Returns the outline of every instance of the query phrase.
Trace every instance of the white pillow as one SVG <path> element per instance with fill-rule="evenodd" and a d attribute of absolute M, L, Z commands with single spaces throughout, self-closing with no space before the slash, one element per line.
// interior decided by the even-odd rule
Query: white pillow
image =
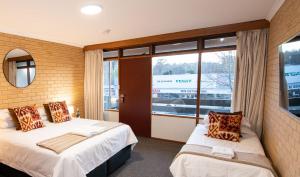
<path fill-rule="evenodd" d="M 241 126 L 246 126 L 244 127 L 250 128 L 251 126 L 248 118 L 244 117 L 243 117 L 241 122 Z"/>
<path fill-rule="evenodd" d="M 0 120 L 5 120 L 3 121 L 11 120 L 12 122 L 12 118 L 8 110 L 9 109 L 4 109 L 0 110 Z"/>
<path fill-rule="evenodd" d="M 7 121 L 3 120 L 0 120 L 0 128 L 2 129 L 15 127 L 15 123 L 11 120 L 5 120 Z"/>
<path fill-rule="evenodd" d="M 204 124 L 209 124 L 209 116 L 207 115 L 205 115 L 203 121 Z"/>
<path fill-rule="evenodd" d="M 43 122 L 44 121 L 48 121 L 48 117 L 45 115 L 40 115 L 40 116 Z"/>
<path fill-rule="evenodd" d="M 46 116 L 47 116 L 47 115 L 46 111 L 44 107 L 40 107 L 39 106 L 38 111 L 41 117 Z"/>

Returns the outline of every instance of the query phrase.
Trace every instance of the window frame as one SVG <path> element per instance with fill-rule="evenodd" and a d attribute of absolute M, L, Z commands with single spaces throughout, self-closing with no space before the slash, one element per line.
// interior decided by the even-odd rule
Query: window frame
<path fill-rule="evenodd" d="M 237 35 L 234 33 L 228 33 L 230 34 L 220 35 L 216 35 L 204 37 L 201 39 L 202 47 L 203 50 L 210 51 L 210 50 L 214 51 L 214 50 L 218 51 L 222 51 L 222 49 L 226 50 L 230 50 L 232 48 L 236 48 L 236 45 L 221 46 L 219 47 L 210 47 L 206 48 L 205 45 L 205 40 L 218 39 L 222 38 L 235 37 L 237 38 Z"/>
<path fill-rule="evenodd" d="M 105 57 L 107 58 L 103 57 L 104 62 L 105 61 L 110 60 L 118 60 L 119 56 L 120 58 L 120 53 L 119 49 L 113 49 L 109 50 L 103 50 L 103 53 L 106 52 L 118 51 L 118 56 L 114 57 Z"/>
<path fill-rule="evenodd" d="M 151 113 L 153 115 L 171 117 L 181 118 L 196 119 L 196 123 L 199 123 L 199 119 L 203 119 L 203 117 L 200 117 L 200 104 L 201 100 L 200 99 L 201 77 L 201 69 L 202 53 L 209 52 L 216 52 L 221 51 L 236 50 L 237 46 L 236 45 L 232 46 L 226 46 L 209 48 L 205 48 L 204 43 L 204 41 L 208 39 L 232 37 L 237 36 L 236 33 L 225 33 L 227 34 L 215 35 L 207 36 L 195 38 L 189 38 L 185 39 L 168 41 L 156 43 L 152 43 L 147 45 L 143 45 L 131 46 L 126 47 L 117 49 L 110 49 L 113 50 L 119 50 L 119 56 L 116 58 L 110 58 L 104 59 L 104 61 L 111 60 L 117 60 L 128 59 L 136 57 L 141 57 L 145 56 L 148 57 L 150 56 L 151 58 L 159 56 L 170 56 L 174 55 L 187 54 L 198 53 L 198 66 L 197 89 L 196 112 L 196 116 L 178 115 L 169 114 Z M 197 41 L 197 49 L 189 50 L 175 51 L 159 53 L 155 53 L 155 46 L 160 45 L 188 42 L 192 42 L 193 41 Z M 149 54 L 142 55 L 124 56 L 123 55 L 123 50 L 135 48 L 139 48 L 142 47 L 149 47 Z M 104 111 L 119 111 L 114 109 L 111 110 L 107 109 Z M 152 98 L 152 93 L 151 96 Z"/>
<path fill-rule="evenodd" d="M 122 59 L 137 57 L 152 56 L 152 50 L 153 50 L 151 45 L 146 45 L 140 46 L 141 45 L 137 46 L 127 47 L 120 49 L 120 53 L 119 54 L 120 58 L 124 58 Z M 140 54 L 132 55 L 128 55 L 124 56 L 124 51 L 130 49 L 128 50 L 133 49 L 138 49 L 140 48 L 149 48 L 149 54 L 145 54 L 139 55 Z"/>
<path fill-rule="evenodd" d="M 185 40 L 180 40 L 165 42 L 154 44 L 152 46 L 152 55 L 155 56 L 163 56 L 175 54 L 187 54 L 194 53 L 199 51 L 199 39 L 187 39 Z M 197 47 L 196 49 L 182 50 L 175 51 L 165 52 L 156 53 L 156 47 L 162 45 L 170 45 L 180 43 L 185 43 L 188 42 L 197 42 Z"/>

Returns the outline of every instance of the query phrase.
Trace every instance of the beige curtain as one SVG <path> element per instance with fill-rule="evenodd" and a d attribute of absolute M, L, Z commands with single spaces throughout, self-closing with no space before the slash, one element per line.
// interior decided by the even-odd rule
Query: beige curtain
<path fill-rule="evenodd" d="M 102 120 L 103 120 L 103 66 L 103 51 L 101 50 L 96 50 L 94 51 L 89 51 L 85 52 L 85 68 L 84 89 L 85 113 L 85 117 L 89 119 Z"/>
<path fill-rule="evenodd" d="M 244 31 L 237 33 L 238 40 L 237 43 L 237 53 L 236 74 L 234 90 L 233 95 L 233 111 L 243 111 L 244 116 L 250 122 L 251 128 L 256 132 L 259 137 L 261 137 L 262 131 L 264 96 L 265 84 L 266 70 L 267 52 L 268 32 L 267 28 L 262 30 Z"/>
<path fill-rule="evenodd" d="M 8 71 L 9 81 L 12 85 L 16 85 L 16 74 L 17 70 L 16 61 L 9 61 L 8 64 Z"/>

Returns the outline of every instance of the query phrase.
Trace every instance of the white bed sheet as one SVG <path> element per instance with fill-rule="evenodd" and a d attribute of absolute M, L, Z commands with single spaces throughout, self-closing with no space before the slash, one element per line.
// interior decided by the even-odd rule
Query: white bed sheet
<path fill-rule="evenodd" d="M 85 177 L 88 173 L 111 157 L 116 153 L 128 145 L 135 144 L 138 142 L 136 137 L 131 129 L 128 125 L 123 125 L 91 138 L 84 141 L 71 147 L 60 154 L 57 154 L 50 150 L 42 148 L 36 145 L 36 143 L 41 141 L 80 129 L 80 127 L 84 127 L 91 126 L 100 122 L 102 127 L 113 122 L 109 122 L 83 119 L 74 119 L 70 121 L 58 124 L 50 123 L 46 123 L 46 127 L 26 132 L 17 131 L 13 128 L 9 129 L 0 129 L 0 162 L 7 165 L 24 172 L 34 177 Z"/>
<path fill-rule="evenodd" d="M 274 177 L 271 171 L 263 168 L 249 165 L 231 162 L 219 160 L 211 158 L 188 154 L 183 154 L 176 158 L 170 166 L 170 170 L 174 177 Z M 221 146 L 231 148 L 236 152 L 241 152 L 252 153 L 256 154 L 265 155 L 264 151 L 260 142 L 258 138 L 255 133 L 248 128 L 243 128 L 243 132 L 242 135 L 243 137 L 239 143 L 207 137 L 205 134 L 207 133 L 207 126 L 199 124 L 195 129 L 188 140 L 186 144 L 193 144 L 207 146 L 211 147 L 216 146 Z"/>

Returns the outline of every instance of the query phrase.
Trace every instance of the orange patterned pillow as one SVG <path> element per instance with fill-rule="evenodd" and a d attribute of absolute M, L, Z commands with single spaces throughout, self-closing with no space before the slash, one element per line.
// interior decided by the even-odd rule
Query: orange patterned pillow
<path fill-rule="evenodd" d="M 208 116 L 209 118 L 209 128 L 207 136 L 209 137 L 218 138 L 219 124 L 219 117 L 217 113 L 215 112 L 211 112 L 213 111 L 209 112 Z"/>
<path fill-rule="evenodd" d="M 13 108 L 13 110 L 15 114 L 18 119 L 19 123 L 21 127 L 22 131 L 26 132 L 31 130 L 44 127 L 43 121 L 42 121 L 38 111 L 35 106 L 28 106 Z"/>
<path fill-rule="evenodd" d="M 70 115 L 65 101 L 61 102 L 51 102 L 48 104 L 52 119 L 54 123 L 59 123 L 71 120 L 71 116 Z"/>
<path fill-rule="evenodd" d="M 210 121 L 208 135 L 210 137 L 226 140 L 237 142 L 239 142 L 240 138 L 240 129 L 242 117 L 242 112 L 228 113 L 222 113 L 210 112 L 209 115 L 209 119 Z"/>

